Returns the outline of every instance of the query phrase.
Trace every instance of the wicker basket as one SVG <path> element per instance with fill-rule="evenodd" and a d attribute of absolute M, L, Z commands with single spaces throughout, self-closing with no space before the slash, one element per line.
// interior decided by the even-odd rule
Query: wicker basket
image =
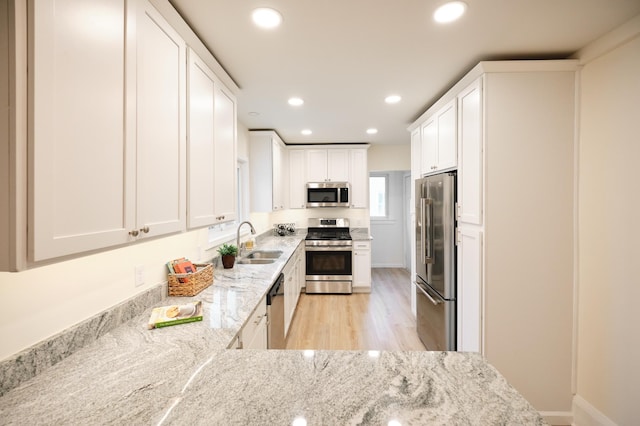
<path fill-rule="evenodd" d="M 183 274 L 168 274 L 168 296 L 195 296 L 213 283 L 213 268 L 212 264 L 193 264 L 197 268 L 196 272 Z"/>

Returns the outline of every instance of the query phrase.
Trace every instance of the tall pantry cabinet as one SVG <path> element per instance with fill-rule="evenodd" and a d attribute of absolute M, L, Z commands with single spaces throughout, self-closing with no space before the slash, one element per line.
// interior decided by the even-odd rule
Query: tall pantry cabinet
<path fill-rule="evenodd" d="M 457 289 L 458 351 L 479 351 L 541 412 L 567 412 L 571 406 L 571 376 L 573 281 L 574 166 L 576 61 L 561 61 L 513 61 L 481 62 L 455 85 L 408 129 L 412 132 L 412 155 L 419 150 L 417 129 L 438 111 L 454 102 L 457 108 Z M 414 163 L 413 168 L 420 166 L 422 173 L 430 168 Z"/>

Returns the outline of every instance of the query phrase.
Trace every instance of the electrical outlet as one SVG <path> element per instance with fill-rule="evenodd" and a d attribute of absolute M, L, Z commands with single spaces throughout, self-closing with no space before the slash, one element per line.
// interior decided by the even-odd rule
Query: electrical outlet
<path fill-rule="evenodd" d="M 145 270 L 144 265 L 139 265 L 135 266 L 135 286 L 138 287 L 144 285 L 145 281 Z"/>

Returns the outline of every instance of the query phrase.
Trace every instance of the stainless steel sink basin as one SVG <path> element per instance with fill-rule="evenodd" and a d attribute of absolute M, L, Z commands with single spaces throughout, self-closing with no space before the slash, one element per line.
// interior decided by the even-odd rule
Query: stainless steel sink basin
<path fill-rule="evenodd" d="M 263 259 L 275 259 L 279 258 L 282 254 L 283 252 L 279 250 L 268 251 L 266 250 L 257 250 L 250 253 L 243 258 L 246 259 L 256 259 L 254 260 Z"/>
<path fill-rule="evenodd" d="M 241 264 L 267 264 L 274 263 L 276 259 L 270 258 L 272 259 L 266 258 L 242 258 L 238 260 L 237 259 L 236 263 Z"/>

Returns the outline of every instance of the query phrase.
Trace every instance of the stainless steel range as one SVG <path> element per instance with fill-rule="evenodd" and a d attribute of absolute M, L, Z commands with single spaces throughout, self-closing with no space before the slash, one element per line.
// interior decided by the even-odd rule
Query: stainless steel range
<path fill-rule="evenodd" d="M 305 240 L 306 272 L 306 294 L 325 294 L 329 293 L 346 294 L 352 294 L 352 240 L 349 229 L 349 219 L 309 218 L 307 235 Z"/>

